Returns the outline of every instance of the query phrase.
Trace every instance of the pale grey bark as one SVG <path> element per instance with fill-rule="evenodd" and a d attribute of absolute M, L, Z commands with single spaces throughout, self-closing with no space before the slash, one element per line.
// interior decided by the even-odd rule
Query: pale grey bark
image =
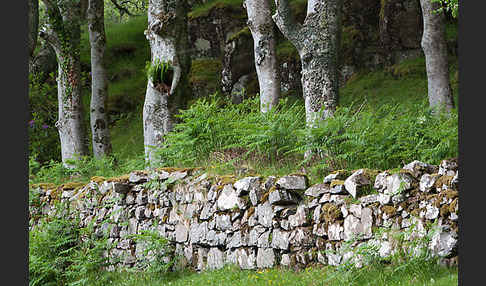
<path fill-rule="evenodd" d="M 90 44 L 91 48 L 91 58 L 92 90 L 90 108 L 90 121 L 92 136 L 92 141 L 93 155 L 97 158 L 111 154 L 112 148 L 108 123 L 108 113 L 106 109 L 106 99 L 108 95 L 108 85 L 105 67 L 103 63 L 106 43 L 106 38 L 104 24 L 104 0 L 89 0 L 89 4 L 87 12 Z"/>
<path fill-rule="evenodd" d="M 189 56 L 187 53 L 188 40 L 187 31 L 187 0 L 150 0 L 148 7 L 148 27 L 145 33 L 146 37 L 149 42 L 151 50 L 151 60 L 153 65 L 157 59 L 162 62 L 170 62 L 173 68 L 173 73 L 170 86 L 156 85 L 148 78 L 147 83 L 147 87 L 143 111 L 144 141 L 145 158 L 148 165 L 155 163 L 159 160 L 156 155 L 155 148 L 161 147 L 164 137 L 172 128 L 172 123 L 173 107 L 169 106 L 171 103 L 178 102 L 185 91 L 182 89 L 187 88 L 187 74 L 190 67 Z"/>
<path fill-rule="evenodd" d="M 280 95 L 280 80 L 276 55 L 276 42 L 274 28 L 274 24 L 271 18 L 271 9 L 269 0 L 245 0 L 244 5 L 247 11 L 248 19 L 248 25 L 253 37 L 254 45 L 255 65 L 259 83 L 260 97 L 260 110 L 264 114 L 277 105 Z"/>
<path fill-rule="evenodd" d="M 449 113 L 454 106 L 449 79 L 449 68 L 447 56 L 447 46 L 445 38 L 445 27 L 444 14 L 436 12 L 439 7 L 439 2 L 432 3 L 431 0 L 420 0 L 422 10 L 424 27 L 421 44 L 425 55 L 428 86 L 428 95 L 430 107 L 434 109 L 441 108 L 445 108 Z"/>
<path fill-rule="evenodd" d="M 61 146 L 61 154 L 64 167 L 73 168 L 72 164 L 68 163 L 68 160 L 76 160 L 80 156 L 84 156 L 88 154 L 87 142 L 83 111 L 81 100 L 80 61 L 79 48 L 80 50 L 80 24 L 82 12 L 80 2 L 75 2 L 68 0 L 61 0 L 57 1 L 43 0 L 48 10 L 48 29 L 40 34 L 53 48 L 56 53 L 58 64 L 58 75 L 57 79 L 58 87 L 58 121 L 55 123 L 59 133 Z"/>
<path fill-rule="evenodd" d="M 307 126 L 311 127 L 315 126 L 318 121 L 323 120 L 333 115 L 338 103 L 339 96 L 338 91 L 339 86 L 338 75 L 338 51 L 340 43 L 341 25 L 341 9 L 343 0 L 309 0 L 307 4 L 307 14 L 303 24 L 293 22 L 288 0 L 275 0 L 277 9 L 273 17 L 276 24 L 282 33 L 296 48 L 300 55 L 302 67 L 302 75 L 301 79 L 303 88 L 303 93 L 305 101 L 306 119 Z"/>

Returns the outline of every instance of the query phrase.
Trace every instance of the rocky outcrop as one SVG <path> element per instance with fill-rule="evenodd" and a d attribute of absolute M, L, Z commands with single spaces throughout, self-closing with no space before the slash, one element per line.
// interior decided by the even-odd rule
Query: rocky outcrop
<path fill-rule="evenodd" d="M 457 255 L 458 229 L 458 184 L 457 161 L 444 159 L 438 167 L 415 160 L 396 173 L 363 169 L 352 172 L 340 171 L 327 175 L 323 182 L 310 186 L 307 177 L 301 173 L 278 178 L 246 177 L 236 180 L 229 177 L 211 176 L 199 170 L 160 169 L 152 171 L 137 171 L 125 176 L 109 180 L 97 177 L 87 184 L 65 184 L 57 187 L 48 184 L 31 186 L 40 200 L 33 200 L 29 207 L 30 228 L 35 227 L 38 217 L 55 215 L 57 201 L 70 202 L 72 211 L 77 209 L 82 226 L 94 223 L 95 231 L 99 236 L 106 234 L 116 246 L 109 255 L 123 258 L 119 266 L 132 267 L 145 258 L 140 253 L 142 246 L 128 236 L 150 229 L 167 238 L 178 252 L 183 254 L 189 266 L 199 270 L 219 268 L 228 263 L 239 265 L 243 269 L 265 268 L 282 265 L 300 268 L 312 263 L 337 265 L 354 258 L 357 266 L 362 262 L 352 251 L 367 245 L 376 245 L 380 256 L 392 255 L 398 249 L 393 233 L 405 234 L 405 241 L 418 242 L 417 238 L 431 237 L 424 246 L 434 255 L 440 256 L 445 262 L 454 260 Z"/>

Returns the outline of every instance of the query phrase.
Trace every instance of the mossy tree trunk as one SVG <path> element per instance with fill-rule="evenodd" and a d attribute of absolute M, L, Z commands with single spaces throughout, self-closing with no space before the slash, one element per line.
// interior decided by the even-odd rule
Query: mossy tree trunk
<path fill-rule="evenodd" d="M 271 18 L 271 9 L 269 0 L 245 0 L 244 5 L 247 11 L 248 19 L 248 26 L 252 34 L 254 46 L 255 65 L 259 83 L 260 97 L 260 109 L 262 113 L 266 113 L 272 108 L 277 105 L 280 95 L 280 79 L 278 69 L 278 64 L 276 56 L 276 41 L 275 37 L 274 24 Z"/>
<path fill-rule="evenodd" d="M 82 1 L 68 0 L 60 0 L 56 1 L 48 0 L 42 0 L 47 9 L 49 27 L 41 35 L 53 48 L 56 53 L 58 64 L 58 75 L 57 79 L 58 87 L 58 120 L 56 123 L 60 137 L 62 161 L 65 166 L 69 168 L 74 166 L 67 161 L 75 160 L 81 156 L 87 155 L 88 151 L 88 141 L 86 135 L 81 97 L 81 79 L 80 56 L 80 26 L 86 2 Z"/>
<path fill-rule="evenodd" d="M 421 44 L 425 55 L 428 86 L 428 97 L 430 107 L 434 109 L 443 108 L 449 113 L 454 106 L 449 79 L 449 68 L 447 54 L 447 46 L 445 38 L 445 24 L 443 12 L 437 12 L 440 4 L 436 2 L 432 3 L 431 0 L 420 0 L 422 10 L 424 27 Z"/>
<path fill-rule="evenodd" d="M 301 59 L 302 71 L 302 75 L 301 80 L 303 88 L 303 95 L 305 100 L 306 118 L 307 127 L 314 127 L 318 121 L 323 120 L 333 115 L 338 103 L 339 96 L 338 91 L 339 84 L 338 79 L 338 49 L 340 44 L 341 22 L 341 11 L 343 0 L 309 0 L 307 3 L 307 13 L 303 24 L 294 22 L 292 16 L 288 0 L 274 0 L 277 8 L 273 18 L 277 26 L 285 37 L 293 44 L 299 53 Z"/>
<path fill-rule="evenodd" d="M 37 42 L 38 31 L 39 17 L 39 5 L 38 0 L 28 0 L 28 27 L 29 31 L 28 36 L 29 61 L 29 66 L 30 68 L 33 57 L 34 50 L 36 46 Z"/>
<path fill-rule="evenodd" d="M 103 63 L 106 43 L 106 38 L 104 24 L 104 0 L 89 0 L 89 4 L 87 12 L 88 19 L 89 37 L 91 49 L 91 64 L 92 84 L 90 110 L 90 123 L 91 127 L 93 155 L 97 158 L 111 154 L 112 148 L 108 124 L 108 113 L 106 109 L 106 99 L 108 95 L 108 85 L 105 68 Z"/>
<path fill-rule="evenodd" d="M 151 61 L 152 65 L 157 65 L 157 62 L 169 63 L 174 71 L 170 74 L 166 75 L 170 77 L 169 82 L 163 83 L 154 82 L 149 76 L 147 82 L 147 86 L 145 100 L 143 110 L 144 142 L 145 158 L 147 164 L 150 165 L 160 160 L 156 155 L 155 148 L 161 147 L 164 136 L 172 129 L 173 117 L 176 107 L 181 105 L 180 104 L 189 90 L 188 85 L 188 76 L 190 68 L 190 59 L 188 51 L 187 17 L 188 7 L 187 0 L 150 0 L 148 7 L 148 27 L 145 33 L 146 37 L 149 42 L 151 50 Z"/>

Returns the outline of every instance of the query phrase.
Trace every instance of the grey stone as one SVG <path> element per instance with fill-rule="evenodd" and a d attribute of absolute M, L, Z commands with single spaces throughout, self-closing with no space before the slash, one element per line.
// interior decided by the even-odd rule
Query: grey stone
<path fill-rule="evenodd" d="M 428 204 L 426 207 L 426 211 L 425 216 L 426 219 L 432 220 L 438 217 L 439 213 L 440 212 L 438 208 L 432 205 Z"/>
<path fill-rule="evenodd" d="M 217 200 L 217 206 L 219 210 L 230 210 L 235 208 L 244 209 L 245 209 L 246 204 L 247 203 L 240 198 L 239 198 L 236 192 L 230 184 L 226 184 L 223 188 Z"/>
<path fill-rule="evenodd" d="M 138 192 L 135 202 L 138 205 L 143 205 L 147 203 L 148 201 L 148 196 L 146 192 L 144 191 L 140 191 L 142 192 Z"/>
<path fill-rule="evenodd" d="M 386 179 L 390 174 L 389 172 L 385 171 L 378 174 L 375 179 L 374 185 L 373 187 L 379 191 L 385 188 L 387 183 L 386 180 Z"/>
<path fill-rule="evenodd" d="M 257 246 L 258 240 L 261 234 L 265 232 L 266 230 L 266 228 L 260 225 L 258 225 L 256 226 L 250 230 L 249 235 L 248 247 L 249 246 Z"/>
<path fill-rule="evenodd" d="M 260 182 L 259 181 L 259 177 L 246 177 L 240 180 L 239 180 L 234 183 L 234 187 L 238 196 L 242 196 L 246 195 L 250 193 L 250 190 L 255 190 L 259 189 Z"/>
<path fill-rule="evenodd" d="M 402 193 L 411 189 L 413 186 L 414 179 L 410 174 L 406 173 L 397 173 L 386 177 L 385 189 L 384 187 L 383 192 L 383 193 L 387 195 L 394 195 Z"/>
<path fill-rule="evenodd" d="M 177 242 L 186 242 L 188 238 L 188 227 L 185 225 L 180 223 L 176 225 L 175 230 L 175 237 Z"/>
<path fill-rule="evenodd" d="M 266 227 L 271 227 L 272 225 L 272 220 L 275 214 L 273 212 L 271 204 L 268 201 L 264 203 L 257 206 L 258 223 Z"/>
<path fill-rule="evenodd" d="M 248 270 L 249 269 L 255 269 L 256 262 L 256 258 L 255 251 L 250 249 L 237 249 L 236 252 L 236 259 L 238 266 L 242 269 Z"/>
<path fill-rule="evenodd" d="M 308 223 L 308 210 L 305 205 L 302 204 L 297 207 L 297 211 L 294 215 L 290 215 L 288 219 L 290 227 L 292 228 L 305 225 Z"/>
<path fill-rule="evenodd" d="M 285 176 L 278 179 L 276 183 L 279 187 L 290 190 L 305 190 L 307 187 L 307 179 L 305 176 L 297 175 L 288 175 L 290 176 Z"/>
<path fill-rule="evenodd" d="M 178 171 L 170 173 L 169 178 L 170 178 L 175 181 L 180 180 L 181 180 L 186 177 L 188 173 L 187 172 Z"/>
<path fill-rule="evenodd" d="M 128 181 L 132 183 L 143 183 L 147 181 L 148 180 L 148 176 L 142 173 L 138 172 L 134 171 L 136 172 L 131 172 L 129 175 Z"/>
<path fill-rule="evenodd" d="M 331 195 L 330 193 L 327 193 L 323 194 L 319 201 L 320 204 L 325 203 L 330 201 Z"/>
<path fill-rule="evenodd" d="M 419 186 L 419 190 L 423 192 L 429 192 L 433 187 L 439 176 L 438 174 L 424 174 L 420 179 Z"/>
<path fill-rule="evenodd" d="M 286 253 L 284 255 L 283 253 L 281 259 L 280 264 L 284 266 L 290 266 L 291 262 L 290 257 L 290 255 Z"/>
<path fill-rule="evenodd" d="M 266 231 L 260 235 L 257 240 L 257 247 L 262 248 L 266 248 L 270 247 L 270 231 Z"/>
<path fill-rule="evenodd" d="M 410 163 L 404 166 L 402 169 L 407 170 L 416 178 L 421 178 L 419 177 L 426 172 L 428 173 L 432 173 L 438 168 L 434 166 L 417 160 L 415 160 Z"/>
<path fill-rule="evenodd" d="M 379 201 L 381 205 L 385 205 L 389 203 L 390 203 L 391 199 L 391 196 L 386 194 L 379 194 L 378 197 L 378 201 Z"/>
<path fill-rule="evenodd" d="M 371 184 L 371 183 L 368 177 L 365 173 L 365 169 L 361 169 L 355 172 L 344 181 L 344 185 L 347 192 L 348 192 L 355 198 L 357 197 L 359 192 L 362 191 L 364 186 L 367 186 Z"/>
<path fill-rule="evenodd" d="M 362 206 L 360 205 L 355 204 L 351 204 L 349 207 L 349 212 L 353 214 L 355 217 L 360 218 L 361 216 Z"/>
<path fill-rule="evenodd" d="M 328 227 L 328 236 L 329 240 L 335 240 L 333 241 L 341 240 L 342 233 L 344 229 L 343 228 L 339 223 L 333 223 L 335 224 L 330 224 Z"/>
<path fill-rule="evenodd" d="M 256 256 L 257 267 L 260 268 L 270 268 L 274 266 L 275 262 L 275 257 L 274 250 L 271 248 L 258 248 L 257 257 Z"/>
<path fill-rule="evenodd" d="M 216 206 L 215 204 L 211 204 L 207 203 L 208 204 L 205 204 L 201 212 L 200 219 L 202 220 L 206 220 L 213 217 L 216 211 Z"/>
<path fill-rule="evenodd" d="M 224 214 L 220 215 L 216 215 L 216 219 L 215 217 L 216 223 L 216 229 L 218 230 L 225 231 L 231 229 L 232 225 L 231 222 L 230 215 Z"/>
<path fill-rule="evenodd" d="M 361 231 L 362 236 L 364 239 L 368 239 L 372 237 L 373 213 L 371 209 L 369 208 L 363 208 L 361 211 L 361 224 L 362 228 Z"/>
<path fill-rule="evenodd" d="M 229 241 L 226 247 L 229 249 L 240 247 L 242 246 L 242 242 L 241 233 L 242 232 L 238 231 L 234 233 L 233 234 L 229 240 Z"/>
<path fill-rule="evenodd" d="M 282 231 L 278 229 L 274 229 L 272 233 L 272 238 L 271 247 L 275 249 L 288 250 L 289 248 L 289 233 L 287 232 Z"/>
<path fill-rule="evenodd" d="M 442 160 L 439 166 L 438 174 L 440 175 L 455 176 L 456 171 L 457 173 L 458 165 L 456 160 Z"/>
<path fill-rule="evenodd" d="M 333 194 L 338 195 L 342 195 L 347 194 L 346 188 L 345 188 L 344 184 L 334 184 L 330 189 L 330 193 Z"/>
<path fill-rule="evenodd" d="M 314 224 L 313 227 L 313 234 L 320 237 L 327 236 L 327 233 L 325 229 L 325 224 L 323 223 L 319 224 Z"/>
<path fill-rule="evenodd" d="M 282 205 L 297 204 L 300 200 L 300 196 L 295 193 L 294 192 L 282 189 L 276 189 L 268 194 L 268 201 L 273 205 Z"/>
<path fill-rule="evenodd" d="M 289 242 L 291 246 L 296 247 L 311 247 L 315 245 L 315 238 L 312 234 L 312 227 L 299 227 L 301 228 L 296 228 L 294 231 L 290 232 L 289 238 Z"/>
<path fill-rule="evenodd" d="M 223 259 L 223 252 L 221 251 L 217 248 L 211 248 L 208 253 L 207 256 L 207 268 L 211 270 L 214 269 L 219 269 L 223 267 L 224 266 Z"/>
<path fill-rule="evenodd" d="M 317 184 L 310 187 L 306 190 L 304 194 L 311 197 L 317 198 L 321 197 L 322 194 L 329 193 L 330 191 L 330 190 L 329 186 L 323 183 L 324 184 Z"/>
<path fill-rule="evenodd" d="M 345 218 L 344 223 L 344 240 L 347 241 L 354 239 L 362 239 L 365 234 L 361 221 L 353 215 L 349 215 Z M 371 230 L 371 226 L 369 229 Z"/>

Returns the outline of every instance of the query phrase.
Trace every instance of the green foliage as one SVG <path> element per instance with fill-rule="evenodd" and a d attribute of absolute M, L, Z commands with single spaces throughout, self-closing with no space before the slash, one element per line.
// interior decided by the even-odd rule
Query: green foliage
<path fill-rule="evenodd" d="M 163 274 L 167 274 L 176 263 L 176 258 L 174 258 L 174 249 L 167 239 L 162 236 L 155 230 L 144 230 L 137 234 L 132 235 L 129 237 L 139 244 L 143 245 L 143 251 L 144 259 L 140 263 L 141 269 L 148 273 Z"/>
<path fill-rule="evenodd" d="M 193 166 L 209 161 L 210 165 L 219 162 L 233 163 L 237 159 L 246 159 L 250 158 L 259 163 L 260 171 L 273 163 L 287 159 L 293 159 L 293 171 L 308 162 L 303 159 L 304 152 L 309 149 L 314 150 L 319 156 L 313 158 L 311 171 L 326 170 L 367 168 L 384 170 L 394 168 L 416 159 L 437 165 L 442 159 L 457 156 L 458 144 L 457 113 L 432 116 L 426 100 L 404 104 L 389 102 L 377 106 L 365 103 L 359 106 L 338 107 L 334 117 L 320 123 L 316 128 L 306 129 L 303 103 L 299 101 L 291 103 L 287 100 L 282 100 L 278 108 L 266 114 L 260 114 L 258 107 L 258 98 L 245 100 L 241 105 L 228 105 L 216 95 L 206 99 L 201 99 L 179 115 L 181 121 L 166 137 L 164 147 L 159 150 L 165 166 Z"/>
<path fill-rule="evenodd" d="M 114 155 L 110 156 L 106 156 L 98 159 L 86 156 L 72 162 L 75 168 L 65 168 L 62 162 L 51 161 L 48 163 L 40 167 L 33 167 L 32 175 L 30 173 L 30 183 L 38 183 L 47 182 L 56 184 L 60 184 L 69 181 L 88 182 L 92 176 L 114 177 L 129 173 L 134 170 L 139 170 L 144 168 L 144 160 L 143 155 L 135 156 L 129 159 L 122 159 L 118 158 Z"/>
<path fill-rule="evenodd" d="M 162 83 L 167 83 L 167 78 L 168 72 L 169 70 L 173 70 L 173 68 L 170 62 L 164 62 L 157 58 L 158 59 L 155 59 L 153 63 L 148 61 L 147 63 L 146 61 L 146 71 L 147 77 L 151 80 L 154 85 L 155 86 Z"/>
<path fill-rule="evenodd" d="M 209 99 L 203 98 L 194 103 L 189 109 L 182 111 L 178 116 L 181 120 L 166 137 L 164 147 L 159 150 L 165 165 L 189 165 L 209 159 L 217 152 L 225 152 L 236 153 L 236 157 L 246 158 L 249 154 L 254 154 L 268 161 L 275 161 L 289 149 L 297 140 L 291 133 L 298 127 L 302 127 L 304 120 L 303 106 L 296 104 L 291 104 L 286 100 L 282 100 L 279 106 L 271 112 L 265 114 L 259 113 L 259 101 L 258 97 L 246 100 L 237 105 L 228 104 L 216 95 L 212 95 Z"/>
<path fill-rule="evenodd" d="M 92 285 L 93 280 L 100 280 L 102 271 L 102 267 L 109 266 L 109 261 L 103 256 L 103 252 L 108 251 L 111 247 L 106 238 L 99 238 L 93 237 L 92 227 L 79 228 L 79 221 L 77 218 L 70 220 L 67 215 L 69 212 L 69 206 L 61 203 L 56 206 L 57 213 L 49 218 L 44 218 L 40 219 L 39 224 L 29 231 L 29 285 Z"/>
<path fill-rule="evenodd" d="M 390 169 L 407 163 L 415 159 L 433 164 L 437 164 L 443 159 L 457 156 L 458 146 L 457 113 L 453 113 L 449 116 L 445 114 L 433 117 L 425 101 L 421 103 L 412 103 L 408 105 L 390 104 L 384 104 L 375 108 L 363 105 L 357 110 L 351 107 L 341 107 L 337 109 L 334 117 L 320 123 L 317 128 L 310 130 L 301 130 L 301 144 L 297 150 L 302 153 L 308 148 L 315 151 L 320 150 L 322 158 L 315 167 L 321 166 L 331 170 L 364 168 L 377 169 Z"/>
<path fill-rule="evenodd" d="M 40 81 L 42 75 L 29 75 L 29 110 L 30 120 L 28 123 L 29 149 L 29 155 L 39 163 L 43 163 L 51 159 L 60 160 L 60 148 L 58 131 L 55 125 L 57 118 L 57 88 L 55 84 L 50 81 L 55 77 L 52 73 L 49 80 L 45 82 Z"/>
<path fill-rule="evenodd" d="M 208 16 L 211 10 L 219 8 L 226 8 L 230 11 L 236 11 L 240 10 L 242 12 L 244 11 L 242 7 L 243 0 L 211 0 L 201 5 L 195 5 L 192 10 L 188 13 L 188 17 L 191 19 Z M 241 17 L 245 17 L 247 16 L 242 14 Z"/>
<path fill-rule="evenodd" d="M 446 11 L 451 13 L 451 15 L 455 18 L 457 18 L 458 8 L 459 3 L 458 5 L 459 0 L 431 0 L 431 2 L 436 3 L 438 3 L 442 5 L 442 7 L 438 8 L 438 12 Z"/>

